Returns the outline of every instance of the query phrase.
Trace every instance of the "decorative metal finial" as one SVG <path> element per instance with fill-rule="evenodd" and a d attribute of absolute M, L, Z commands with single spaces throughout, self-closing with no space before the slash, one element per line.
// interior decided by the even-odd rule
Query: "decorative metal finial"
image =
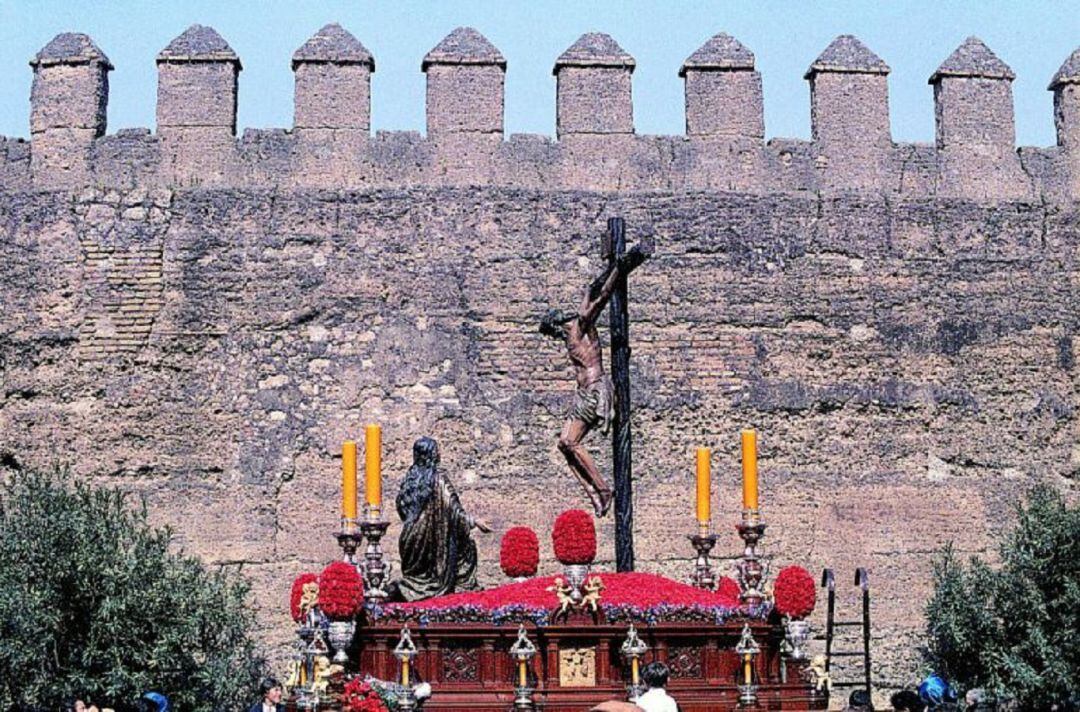
<path fill-rule="evenodd" d="M 405 625 L 401 631 L 399 641 L 393 651 L 393 656 L 403 663 L 409 661 L 417 655 L 418 651 L 411 637 L 409 626 Z"/>
<path fill-rule="evenodd" d="M 760 652 L 760 646 L 755 642 L 749 623 L 745 623 L 740 638 L 734 650 L 740 657 L 742 662 L 743 682 L 737 686 L 739 693 L 738 699 L 740 706 L 751 706 L 757 703 L 757 685 L 754 680 L 753 671 L 753 660 Z"/>
<path fill-rule="evenodd" d="M 630 661 L 631 667 L 631 680 L 628 689 L 628 700 L 634 702 L 646 691 L 640 680 L 640 660 L 649 650 L 648 645 L 640 639 L 634 625 L 630 624 L 626 638 L 620 649 L 623 657 Z"/>
<path fill-rule="evenodd" d="M 510 647 L 509 651 L 515 658 L 528 660 L 536 654 L 537 650 L 535 646 L 529 638 L 524 624 L 520 624 L 516 642 Z"/>
<path fill-rule="evenodd" d="M 510 647 L 509 652 L 517 663 L 518 669 L 518 683 L 515 689 L 514 709 L 523 712 L 531 712 L 535 707 L 532 696 L 534 690 L 529 686 L 528 673 L 528 663 L 537 654 L 537 649 L 528 636 L 526 627 L 522 623 L 519 627 L 517 639 L 514 644 Z"/>
<path fill-rule="evenodd" d="M 407 712 L 416 708 L 416 700 L 410 680 L 410 668 L 412 659 L 418 655 L 418 651 L 412 639 L 408 624 L 402 628 L 399 641 L 392 653 L 399 661 L 401 665 L 401 678 L 400 682 L 403 689 L 403 693 L 399 701 L 399 707 Z"/>

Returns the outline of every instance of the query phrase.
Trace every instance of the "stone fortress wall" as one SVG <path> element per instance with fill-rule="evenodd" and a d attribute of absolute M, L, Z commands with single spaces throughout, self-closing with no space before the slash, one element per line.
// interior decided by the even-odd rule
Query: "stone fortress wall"
<path fill-rule="evenodd" d="M 86 35 L 60 34 L 34 58 L 30 141 L 0 138 L 0 364 L 0 457 L 8 467 L 68 465 L 81 477 L 143 493 L 157 522 L 174 525 L 184 549 L 251 576 L 270 647 L 280 656 L 290 633 L 284 600 L 291 578 L 334 557 L 341 442 L 371 420 L 383 423 L 388 496 L 395 494 L 416 436 L 434 434 L 467 507 L 497 528 L 532 524 L 544 538 L 557 512 L 585 501 L 554 445 L 573 384 L 564 354 L 536 332 L 538 317 L 550 303 L 569 307 L 599 266 L 599 236 L 608 215 L 626 216 L 630 238 L 655 235 L 658 254 L 631 279 L 638 566 L 682 578 L 691 568 L 693 447 L 714 446 L 716 527 L 727 532 L 738 514 L 737 430 L 760 429 L 763 505 L 771 527 L 764 547 L 780 565 L 833 566 L 846 583 L 855 566 L 869 566 L 875 593 L 876 677 L 888 685 L 912 680 L 932 553 L 951 540 L 961 552 L 987 553 L 1023 491 L 1039 480 L 1073 492 L 1080 467 L 1077 352 L 1080 273 L 1080 49 L 1052 77 L 1058 145 L 1015 148 L 1010 69 L 978 39 L 968 39 L 933 73 L 936 143 L 900 144 L 889 135 L 887 65 L 854 37 L 839 36 L 810 67 L 812 141 L 763 138 L 762 83 L 751 52 L 732 37 L 718 34 L 685 60 L 686 135 L 635 135 L 631 98 L 633 59 L 607 34 L 586 34 L 555 61 L 557 136 L 503 135 L 504 56 L 474 29 L 458 28 L 422 59 L 427 79 L 427 132 L 370 132 L 372 55 L 349 32 L 330 24 L 297 50 L 294 128 L 235 132 L 240 59 L 213 29 L 193 25 L 159 54 L 157 127 L 106 133 L 109 59 Z M 484 582 L 498 582 L 496 535 L 480 539 Z M 611 552 L 611 519 L 601 523 L 602 551 Z M 738 553 L 734 532 L 717 550 L 728 558 Z M 594 439 L 603 469 L 611 469 L 606 449 Z"/>

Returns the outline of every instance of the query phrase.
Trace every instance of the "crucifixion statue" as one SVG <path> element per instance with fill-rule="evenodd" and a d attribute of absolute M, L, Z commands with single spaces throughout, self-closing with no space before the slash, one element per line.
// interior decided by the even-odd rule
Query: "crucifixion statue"
<path fill-rule="evenodd" d="M 567 314 L 555 309 L 547 311 L 540 325 L 541 333 L 564 343 L 575 372 L 577 388 L 571 410 L 560 435 L 558 444 L 572 471 L 584 487 L 598 516 L 605 517 L 614 499 L 616 514 L 616 557 L 618 571 L 633 570 L 629 421 L 628 322 L 626 306 L 627 276 L 652 255 L 653 243 L 648 237 L 629 251 L 625 250 L 624 224 L 621 218 L 611 218 L 608 223 L 609 231 L 603 245 L 603 253 L 607 264 L 599 276 L 585 289 L 576 313 Z M 614 419 L 614 450 L 615 490 L 609 486 L 583 444 L 587 435 L 598 427 L 606 436 Z M 614 384 L 604 370 L 602 349 L 596 323 L 604 307 L 610 302 Z"/>

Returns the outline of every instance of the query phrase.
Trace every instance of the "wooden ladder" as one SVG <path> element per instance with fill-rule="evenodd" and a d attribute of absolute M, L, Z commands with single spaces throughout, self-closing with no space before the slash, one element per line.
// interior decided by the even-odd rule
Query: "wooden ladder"
<path fill-rule="evenodd" d="M 854 584 L 862 589 L 862 620 L 835 620 L 835 581 L 833 571 L 827 568 L 822 571 L 822 587 L 827 590 L 827 618 L 825 638 L 825 669 L 827 673 L 831 670 L 832 657 L 861 657 L 864 675 L 862 681 L 832 681 L 832 687 L 849 688 L 863 687 L 870 695 L 872 686 L 871 675 L 870 630 L 870 596 L 868 576 L 865 568 L 856 568 Z M 862 650 L 833 650 L 833 644 L 836 628 L 857 627 L 862 626 Z"/>

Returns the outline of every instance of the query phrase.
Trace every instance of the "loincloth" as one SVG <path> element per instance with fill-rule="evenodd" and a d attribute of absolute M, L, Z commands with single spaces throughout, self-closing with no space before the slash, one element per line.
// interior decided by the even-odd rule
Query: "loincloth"
<path fill-rule="evenodd" d="M 577 389 L 569 417 L 578 419 L 593 427 L 600 426 L 605 435 L 609 430 L 613 412 L 613 386 L 609 377 L 605 375 L 596 381 L 582 388 Z"/>

